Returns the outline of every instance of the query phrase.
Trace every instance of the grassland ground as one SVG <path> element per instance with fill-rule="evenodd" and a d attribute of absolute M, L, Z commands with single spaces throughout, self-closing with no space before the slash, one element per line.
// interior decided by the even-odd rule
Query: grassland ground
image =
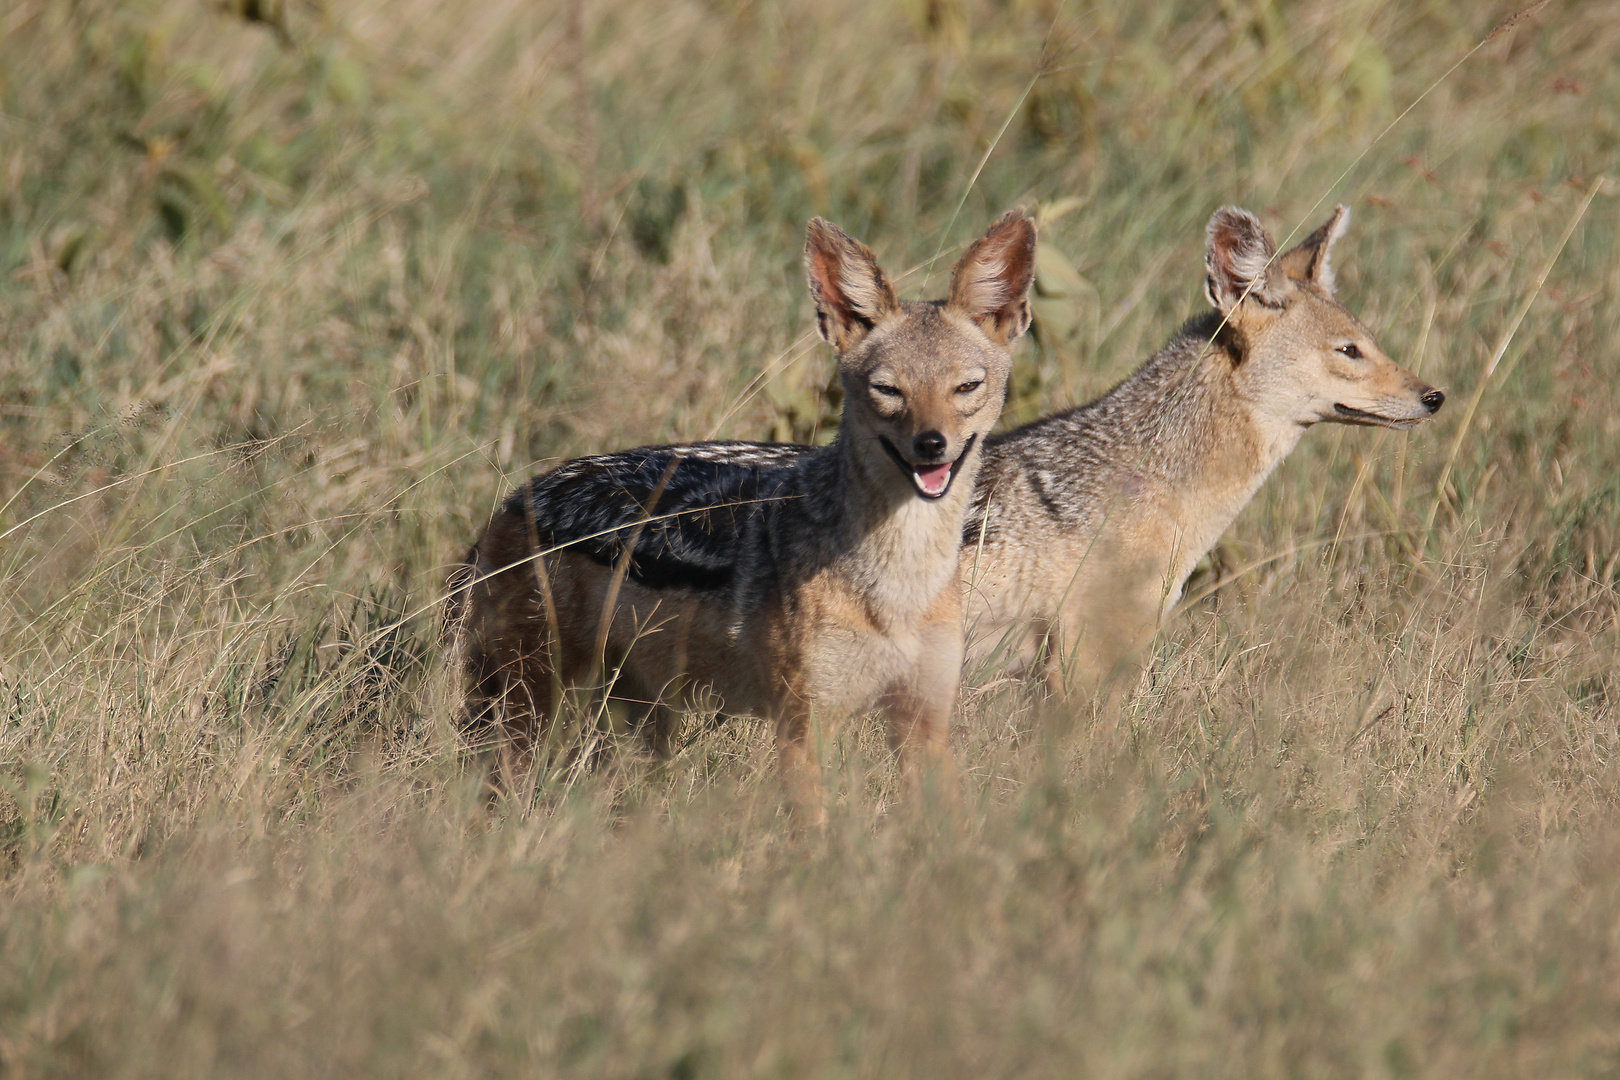
<path fill-rule="evenodd" d="M 1620 1071 L 1620 245 L 1620 78 L 1620 12 L 1601 0 L 1550 3 L 1469 54 L 1511 10 L 1444 0 L 1164 2 L 629 2 L 16 0 L 0 12 L 0 1066 L 4 1076 L 1566 1076 Z M 1118 708 L 1064 710 L 982 670 L 964 693 L 956 742 L 967 798 L 955 818 L 903 798 L 877 728 L 852 727 L 828 747 L 834 820 L 822 838 L 796 836 L 783 815 L 760 725 L 690 723 L 676 759 L 657 768 L 629 751 L 595 774 L 549 776 L 491 806 L 454 724 L 457 677 L 435 615 L 444 574 L 512 482 L 561 457 L 680 437 L 827 438 L 836 412 L 797 262 L 804 220 L 820 212 L 872 244 L 908 296 L 939 294 L 952 255 L 1010 204 L 1039 208 L 1044 249 L 1033 339 L 1017 354 L 1010 422 L 1106 389 L 1201 307 L 1203 221 L 1218 204 L 1248 205 L 1283 237 L 1337 201 L 1356 214 L 1335 255 L 1340 294 L 1395 358 L 1451 395 L 1439 418 L 1411 434 L 1319 428 L 1262 488 Z"/>

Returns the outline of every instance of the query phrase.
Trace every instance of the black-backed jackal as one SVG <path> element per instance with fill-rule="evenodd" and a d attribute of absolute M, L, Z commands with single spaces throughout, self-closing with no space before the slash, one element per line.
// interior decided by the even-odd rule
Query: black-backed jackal
<path fill-rule="evenodd" d="M 507 500 L 469 554 L 475 583 L 467 590 L 465 633 L 470 720 L 493 723 L 521 746 L 543 740 L 561 690 L 602 679 L 614 697 L 635 703 L 656 750 L 668 752 L 675 707 L 692 694 L 714 695 L 727 713 L 759 715 L 775 721 L 779 760 L 792 798 L 818 816 L 823 812 L 811 730 L 883 706 L 892 742 L 909 770 L 920 760 L 948 767 L 947 735 L 963 658 L 958 553 L 985 438 L 1002 411 L 1012 343 L 1027 327 L 1036 238 L 1032 221 L 1018 210 L 1003 217 L 957 262 L 946 301 L 902 303 L 869 249 L 819 218 L 809 224 L 804 256 L 821 335 L 834 346 L 845 397 L 838 438 L 823 449 L 756 450 L 744 465 L 731 463 L 747 443 L 704 444 L 681 451 L 652 447 L 572 461 L 526 484 Z"/>
<path fill-rule="evenodd" d="M 969 618 L 970 656 L 1002 651 L 1018 667 L 1043 654 L 1049 683 L 1092 689 L 1131 661 L 1178 602 L 1190 573 L 1308 427 L 1324 422 L 1408 429 L 1438 411 L 1445 396 L 1390 360 L 1361 322 L 1334 298 L 1330 250 L 1348 223 L 1349 210 L 1341 205 L 1320 228 L 1280 257 L 1269 234 L 1252 214 L 1230 206 L 1216 211 L 1207 226 L 1206 293 L 1213 310 L 1188 322 L 1166 347 L 1098 400 L 989 439 L 964 545 L 962 572 Z"/>

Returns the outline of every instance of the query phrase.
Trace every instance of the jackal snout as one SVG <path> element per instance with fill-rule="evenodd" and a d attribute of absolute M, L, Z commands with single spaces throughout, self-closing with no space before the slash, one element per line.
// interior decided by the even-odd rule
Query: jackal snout
<path fill-rule="evenodd" d="M 1309 426 L 1320 421 L 1407 429 L 1436 413 L 1445 399 L 1444 392 L 1424 382 L 1386 356 L 1368 329 L 1335 299 L 1330 249 L 1348 226 L 1349 209 L 1341 204 L 1321 227 L 1292 249 L 1278 256 L 1270 234 L 1252 214 L 1232 206 L 1220 209 L 1208 225 L 1207 295 L 1248 346 L 1240 379 L 1257 410 L 1279 425 Z"/>
<path fill-rule="evenodd" d="M 902 344 L 893 356 L 878 356 L 871 370 L 846 370 L 845 393 L 861 405 L 870 433 L 888 460 L 880 464 L 880 471 L 910 482 L 917 495 L 930 500 L 945 496 L 958 471 L 1000 412 L 1007 377 L 1006 364 L 970 355 L 953 358 L 935 349 L 918 349 Z M 938 331 L 936 310 L 927 307 L 918 313 L 922 325 Z M 947 324 L 942 333 L 929 335 L 928 345 L 950 344 L 951 329 Z M 904 362 L 918 359 L 929 361 L 921 364 Z"/>
<path fill-rule="evenodd" d="M 1364 342 L 1353 339 L 1350 334 L 1340 334 L 1341 343 L 1323 351 L 1318 360 L 1326 377 L 1319 389 L 1322 404 L 1330 404 L 1331 414 L 1320 416 L 1322 421 L 1402 429 L 1411 427 L 1437 412 L 1445 398 L 1443 391 L 1434 388 L 1397 364 L 1368 339 Z"/>
<path fill-rule="evenodd" d="M 1010 364 L 1008 346 L 1031 322 L 1027 294 L 1034 267 L 1035 233 L 1032 221 L 1019 209 L 1004 215 L 972 246 L 953 271 L 949 295 L 943 302 L 900 302 L 869 249 L 819 218 L 807 230 L 805 257 L 821 333 L 839 352 L 839 371 L 846 398 L 845 425 L 867 445 L 861 457 L 868 472 L 928 500 L 944 498 L 964 464 L 1000 416 Z"/>

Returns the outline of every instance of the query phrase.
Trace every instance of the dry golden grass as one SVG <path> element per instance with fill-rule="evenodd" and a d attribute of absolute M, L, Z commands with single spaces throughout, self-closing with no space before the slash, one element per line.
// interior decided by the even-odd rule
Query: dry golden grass
<path fill-rule="evenodd" d="M 14 1 L 0 16 L 0 1072 L 7 1076 L 1493 1076 L 1610 1075 L 1620 1068 L 1620 608 L 1620 255 L 1613 176 L 1620 144 L 1620 16 L 1603 0 L 1547 5 L 1437 80 L 1511 11 L 1442 0 L 1062 4 L 1052 0 L 590 2 L 576 34 L 564 6 L 519 1 Z M 873 244 L 888 265 L 922 265 L 1016 201 L 1044 208 L 1044 239 L 1075 271 L 1043 277 L 1036 342 L 1021 351 L 1010 420 L 1085 398 L 1128 371 L 1199 305 L 1202 223 L 1217 204 L 1245 203 L 1281 232 L 1314 225 L 1334 199 L 1357 211 L 1335 258 L 1343 294 L 1395 356 L 1452 394 L 1437 421 L 1410 434 L 1315 430 L 1240 518 L 1219 554 L 1233 575 L 1172 625 L 1119 710 L 1068 714 L 986 674 L 964 696 L 958 740 L 968 799 L 957 819 L 901 800 L 877 730 L 849 730 L 830 751 L 835 820 L 824 838 L 795 837 L 783 816 L 759 725 L 700 726 L 668 767 L 636 758 L 488 806 L 452 723 L 457 681 L 433 617 L 441 579 L 508 484 L 557 457 L 679 437 L 826 437 L 828 358 L 811 344 L 797 256 L 804 219 L 822 212 Z"/>

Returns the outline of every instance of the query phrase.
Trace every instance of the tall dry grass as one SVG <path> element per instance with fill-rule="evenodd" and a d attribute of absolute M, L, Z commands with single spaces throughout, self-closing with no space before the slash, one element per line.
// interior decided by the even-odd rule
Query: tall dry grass
<path fill-rule="evenodd" d="M 1600 0 L 1547 5 L 1435 82 L 1510 12 L 1457 2 L 920 3 L 593 2 L 574 25 L 564 4 L 359 0 L 353 3 L 15 0 L 0 24 L 0 1049 L 5 1075 L 1216 1076 L 1607 1075 L 1620 1067 L 1620 820 L 1616 699 L 1620 204 L 1593 186 L 1617 171 L 1620 18 Z M 796 839 L 783 818 L 758 725 L 692 726 L 682 753 L 659 769 L 637 759 L 488 807 L 452 724 L 457 686 L 431 610 L 444 574 L 508 483 L 558 457 L 673 437 L 828 437 L 827 358 L 813 347 L 796 255 L 804 218 L 822 212 L 872 243 L 888 265 L 927 265 L 1017 200 L 1040 208 L 1051 251 L 1008 417 L 1019 420 L 1105 389 L 1199 307 L 1201 224 L 1219 203 L 1247 204 L 1281 233 L 1313 225 L 1335 199 L 1357 211 L 1336 256 L 1342 294 L 1393 354 L 1452 395 L 1436 422 L 1411 434 L 1313 431 L 1236 524 L 1186 613 L 1157 642 L 1148 673 L 1117 711 L 1066 713 L 982 672 L 964 695 L 958 741 L 968 799 L 956 819 L 901 800 L 876 731 L 851 729 L 829 752 L 838 797 L 826 836 Z M 904 281 L 912 295 L 943 285 L 926 267 Z"/>

